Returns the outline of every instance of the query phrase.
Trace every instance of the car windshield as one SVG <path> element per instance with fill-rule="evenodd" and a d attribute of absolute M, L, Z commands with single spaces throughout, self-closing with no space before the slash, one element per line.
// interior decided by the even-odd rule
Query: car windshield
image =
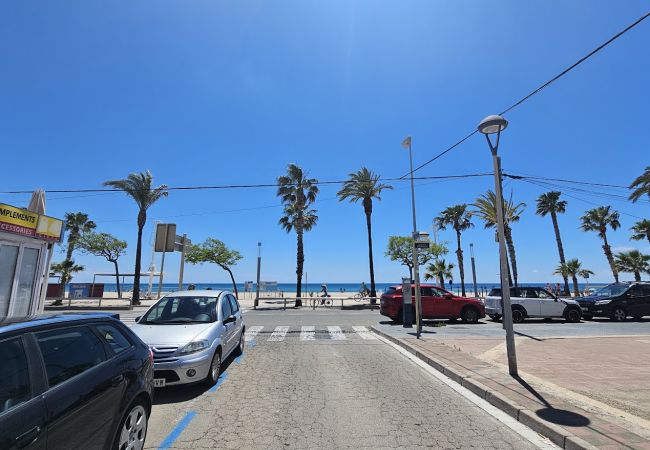
<path fill-rule="evenodd" d="M 596 291 L 594 295 L 599 296 L 605 296 L 607 297 L 620 295 L 627 290 L 629 286 L 623 285 L 612 284 L 602 288 Z"/>
<path fill-rule="evenodd" d="M 156 324 L 174 324 L 197 323 L 207 323 L 216 321 L 217 317 L 216 312 L 217 297 L 163 297 L 143 318 L 139 323 Z"/>

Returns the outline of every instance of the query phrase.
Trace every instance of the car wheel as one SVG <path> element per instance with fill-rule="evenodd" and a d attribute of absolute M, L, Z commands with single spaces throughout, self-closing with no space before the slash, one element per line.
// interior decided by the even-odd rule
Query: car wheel
<path fill-rule="evenodd" d="M 491 314 L 490 319 L 495 322 L 499 322 L 500 320 L 500 316 L 498 315 L 492 315 Z"/>
<path fill-rule="evenodd" d="M 240 335 L 239 342 L 237 347 L 235 350 L 235 355 L 238 356 L 242 355 L 244 353 L 244 349 L 245 341 L 244 342 L 245 329 L 242 329 L 242 331 Z"/>
<path fill-rule="evenodd" d="M 213 386 L 218 380 L 220 374 L 221 366 L 221 354 L 219 350 L 216 350 L 213 356 L 211 363 L 205 382 L 209 386 Z"/>
<path fill-rule="evenodd" d="M 117 450 L 143 450 L 146 437 L 148 421 L 147 408 L 142 400 L 138 400 L 131 405 L 127 411 L 118 428 L 114 448 Z"/>
<path fill-rule="evenodd" d="M 567 322 L 575 323 L 579 322 L 581 317 L 581 314 L 577 309 L 573 308 L 568 311 L 567 312 L 565 318 Z"/>
<path fill-rule="evenodd" d="M 515 323 L 521 323 L 524 321 L 525 317 L 524 313 L 518 308 L 516 308 L 512 310 L 512 321 Z"/>
<path fill-rule="evenodd" d="M 475 324 L 479 321 L 479 317 L 478 313 L 475 308 L 471 307 L 466 307 L 462 312 L 461 316 L 463 322 L 469 324 Z"/>
<path fill-rule="evenodd" d="M 612 320 L 617 321 L 623 321 L 626 319 L 627 315 L 625 311 L 622 308 L 618 307 L 613 310 L 611 317 Z"/>

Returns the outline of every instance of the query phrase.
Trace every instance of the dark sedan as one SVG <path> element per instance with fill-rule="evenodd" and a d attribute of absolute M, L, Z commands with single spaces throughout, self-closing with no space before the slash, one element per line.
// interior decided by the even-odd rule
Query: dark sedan
<path fill-rule="evenodd" d="M 9 322 L 0 322 L 0 432 L 0 449 L 8 449 L 128 449 L 141 450 L 144 446 L 153 397 L 153 357 L 148 347 L 112 314 L 72 314 L 43 316 L 26 319 L 13 319 Z"/>

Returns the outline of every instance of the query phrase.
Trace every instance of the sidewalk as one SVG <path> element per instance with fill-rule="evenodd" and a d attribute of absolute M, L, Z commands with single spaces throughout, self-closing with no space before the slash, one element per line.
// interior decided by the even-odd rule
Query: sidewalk
<path fill-rule="evenodd" d="M 514 379 L 507 372 L 504 338 L 424 338 L 419 340 L 405 334 L 396 337 L 383 331 L 378 327 L 373 327 L 375 332 L 408 350 L 435 368 L 526 425 L 548 437 L 559 446 L 568 449 L 587 448 L 616 449 L 650 449 L 650 337 L 588 337 L 531 339 L 518 338 L 516 343 L 520 378 Z"/>

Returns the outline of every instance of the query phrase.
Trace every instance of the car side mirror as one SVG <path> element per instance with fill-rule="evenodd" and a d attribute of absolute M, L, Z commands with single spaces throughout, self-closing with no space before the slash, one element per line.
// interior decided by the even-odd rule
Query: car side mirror
<path fill-rule="evenodd" d="M 135 322 L 138 323 L 139 323 L 139 322 L 141 318 L 141 316 L 139 316 L 135 318 Z"/>
<path fill-rule="evenodd" d="M 236 319 L 234 315 L 230 315 L 230 316 L 223 320 L 223 324 L 225 325 L 226 324 L 231 323 L 236 321 Z"/>

